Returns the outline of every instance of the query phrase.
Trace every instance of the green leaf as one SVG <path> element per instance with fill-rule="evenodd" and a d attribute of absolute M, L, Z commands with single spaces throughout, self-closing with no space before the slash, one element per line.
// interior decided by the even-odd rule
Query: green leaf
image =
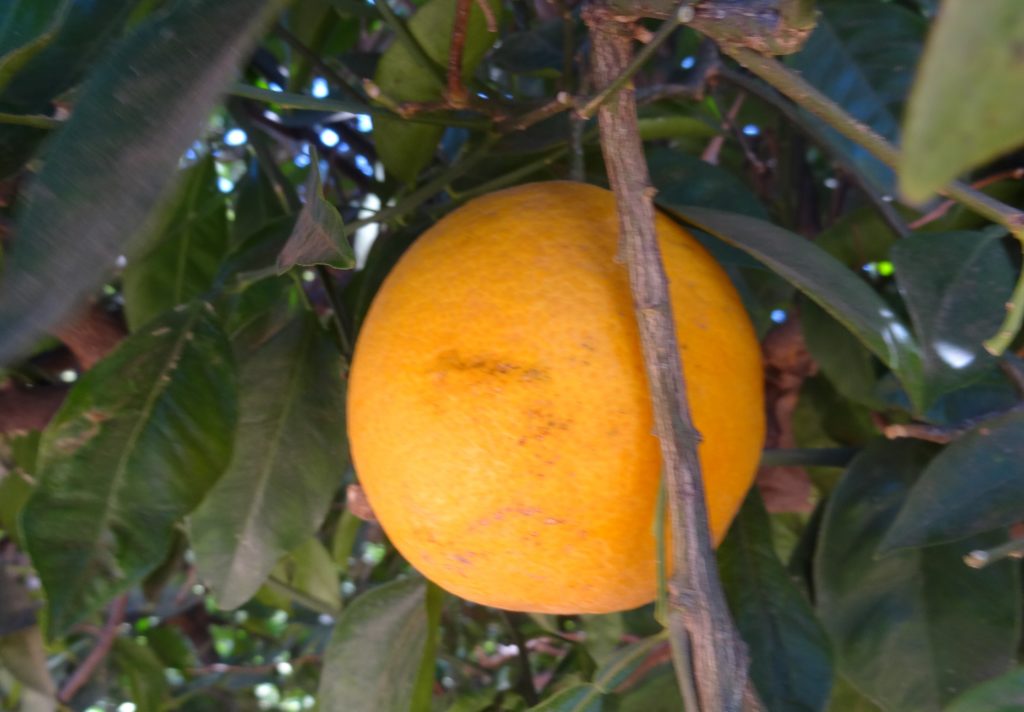
<path fill-rule="evenodd" d="M 826 712 L 882 712 L 879 707 L 867 698 L 863 696 L 860 692 L 841 676 L 837 676 Z"/>
<path fill-rule="evenodd" d="M 859 270 L 866 264 L 887 260 L 892 246 L 897 241 L 898 237 L 873 206 L 866 206 L 844 214 L 816 237 L 813 242 L 853 270 Z"/>
<path fill-rule="evenodd" d="M 530 708 L 531 712 L 601 712 L 604 706 L 604 695 L 599 687 L 590 683 L 583 683 L 564 689 L 553 696 Z"/>
<path fill-rule="evenodd" d="M 408 712 L 427 637 L 427 614 L 425 602 L 425 584 L 420 578 L 391 581 L 357 597 L 339 618 L 325 652 L 318 697 L 320 708 L 327 710 L 373 710 L 377 712 Z"/>
<path fill-rule="evenodd" d="M 982 12 L 972 0 L 946 0 L 932 29 L 910 98 L 904 125 L 903 153 L 899 173 L 901 191 L 912 201 L 923 201 L 962 172 L 980 165 L 1024 142 L 1024 125 L 1018 119 L 1024 108 L 1024 74 L 1021 70 L 1020 48 L 1024 41 L 1024 5 L 1017 0 L 988 0 Z"/>
<path fill-rule="evenodd" d="M 646 152 L 652 183 L 658 188 L 657 202 L 668 207 L 693 205 L 746 215 L 767 220 L 767 212 L 755 194 L 734 174 L 682 151 L 660 147 Z"/>
<path fill-rule="evenodd" d="M 163 664 L 157 655 L 148 646 L 140 644 L 128 637 L 119 637 L 114 640 L 113 653 L 114 660 L 120 671 L 127 679 L 132 701 L 138 712 L 160 712 L 166 709 L 166 701 L 169 691 L 169 686 L 165 677 Z"/>
<path fill-rule="evenodd" d="M 754 491 L 747 498 L 718 551 L 718 559 L 724 589 L 738 629 L 747 645 L 751 659 L 750 675 L 767 709 L 777 712 L 820 710 L 828 699 L 832 681 L 832 665 L 829 641 L 808 602 L 792 581 L 774 552 L 770 520 L 759 495 Z"/>
<path fill-rule="evenodd" d="M 970 689 L 957 697 L 945 708 L 945 712 L 1018 712 L 1024 708 L 1024 668 L 1019 667 Z"/>
<path fill-rule="evenodd" d="M 47 163 L 32 186 L 18 228 L 18 246 L 6 262 L 4 279 L 0 284 L 0 331 L 6 335 L 0 346 L 0 363 L 8 362 L 28 349 L 46 330 L 70 314 L 107 276 L 119 255 L 132 253 L 133 241 L 172 183 L 178 158 L 195 138 L 197 129 L 253 44 L 266 19 L 282 0 L 182 0 L 154 21 L 142 25 L 100 64 L 78 94 L 72 118 L 53 140 Z M 111 110 L 112 97 L 116 97 L 117 110 Z"/>
<path fill-rule="evenodd" d="M 51 634 L 59 634 L 119 592 L 127 590 L 162 563 L 172 540 L 174 524 L 192 510 L 221 474 L 229 460 L 236 413 L 235 379 L 230 345 L 205 303 L 193 303 L 163 316 L 124 340 L 114 352 L 81 376 L 43 436 L 39 458 L 39 483 L 22 512 L 22 526 L 27 547 L 48 596 Z"/>
<path fill-rule="evenodd" d="M 233 457 L 227 471 L 191 518 L 191 536 L 199 575 L 213 587 L 219 606 L 235 609 L 255 593 L 282 556 L 302 544 L 319 529 L 347 465 L 344 422 L 344 392 L 340 376 L 341 358 L 332 341 L 311 314 L 305 314 L 275 333 L 267 334 L 259 321 L 236 338 L 240 367 L 240 415 Z"/>
<path fill-rule="evenodd" d="M 444 127 L 409 122 L 378 116 L 374 121 L 374 135 L 378 156 L 388 172 L 407 183 L 414 182 L 422 169 L 432 160 Z M 375 82 L 385 96 L 396 102 L 435 102 L 441 99 L 445 88 L 436 72 L 398 37 L 381 57 L 375 76 Z M 439 67 L 446 67 L 456 4 L 456 0 L 428 0 L 407 23 L 408 29 L 430 59 Z M 462 67 L 464 79 L 471 77 L 479 63 L 497 38 L 496 34 L 488 31 L 483 11 L 473 3 L 467 25 Z M 502 4 L 488 0 L 495 16 L 500 19 Z"/>
<path fill-rule="evenodd" d="M 153 227 L 144 238 L 145 252 L 128 263 L 123 275 L 123 289 L 126 316 L 131 329 L 135 330 L 162 312 L 203 295 L 212 285 L 228 247 L 229 238 L 226 200 L 217 187 L 216 164 L 211 154 L 183 173 L 175 195 L 160 211 Z"/>
<path fill-rule="evenodd" d="M 957 389 L 976 379 L 996 360 L 983 349 L 983 341 L 997 332 L 1005 315 L 1006 307 L 1016 280 L 1016 271 L 1000 239 L 1006 232 L 1001 229 L 912 235 L 897 242 L 892 250 L 896 279 L 914 325 L 923 360 L 929 402 L 939 395 Z"/>
<path fill-rule="evenodd" d="M 10 59 L 12 51 L 36 44 L 29 57 L 21 56 L 17 66 L 0 92 L 0 108 L 19 113 L 49 113 L 50 102 L 77 84 L 122 30 L 137 0 L 107 0 L 103 2 L 78 2 L 62 0 L 13 0 L 0 11 L 0 55 Z M 54 29 L 56 34 L 43 40 Z"/>
<path fill-rule="evenodd" d="M 961 543 L 900 552 L 878 559 L 877 548 L 919 475 L 935 451 L 935 447 L 919 441 L 877 441 L 854 460 L 827 504 L 815 559 L 815 587 L 819 614 L 836 649 L 838 671 L 883 709 L 904 712 L 940 709 L 958 693 L 981 681 L 1008 670 L 1013 662 L 1020 633 L 1020 584 L 1018 567 L 1006 561 L 979 570 L 967 567 L 961 559 L 970 549 L 991 547 L 1000 537 L 979 537 Z"/>
<path fill-rule="evenodd" d="M 872 355 L 846 328 L 815 303 L 809 300 L 803 300 L 800 310 L 800 324 L 808 350 L 820 368 L 839 393 L 855 402 L 876 405 L 878 400 L 873 394 L 877 379 Z"/>
<path fill-rule="evenodd" d="M 322 602 L 327 609 L 340 610 L 342 606 L 338 573 L 329 553 L 319 540 L 314 535 L 292 551 L 278 563 L 272 574 L 274 578 L 303 593 L 311 598 Z"/>
<path fill-rule="evenodd" d="M 891 141 L 898 139 L 899 128 L 896 118 L 918 55 L 925 26 L 923 19 L 911 11 L 888 2 L 869 1 L 856 3 L 824 2 L 814 31 L 800 52 L 788 59 L 791 64 L 805 79 L 835 101 L 855 118 Z M 877 191 L 891 193 L 895 182 L 893 171 L 863 148 L 809 114 L 805 114 L 808 121 L 818 126 L 835 151 L 856 165 Z"/>
<path fill-rule="evenodd" d="M 42 633 L 39 627 L 33 626 L 5 635 L 0 635 L 0 668 L 6 669 L 22 684 L 40 694 L 52 699 L 57 692 L 49 671 Z"/>
<path fill-rule="evenodd" d="M 34 483 L 30 476 L 18 469 L 0 474 L 0 527 L 3 531 L 3 535 L 10 538 L 16 544 L 21 544 L 17 523 L 20 511 L 32 492 Z"/>
<path fill-rule="evenodd" d="M 148 647 L 157 655 L 164 667 L 180 669 L 199 666 L 196 653 L 193 644 L 179 627 L 169 624 L 147 629 L 144 634 Z"/>
<path fill-rule="evenodd" d="M 972 535 L 1008 526 L 1020 520 L 1024 505 L 1024 413 L 1017 412 L 984 422 L 946 447 L 928 466 L 910 491 L 907 499 L 883 542 L 883 550 L 923 546 L 962 539 Z"/>
<path fill-rule="evenodd" d="M 311 156 L 309 181 L 306 186 L 306 200 L 293 228 L 292 232 L 277 259 L 278 274 L 282 274 L 295 266 L 325 265 L 339 269 L 348 269 L 354 267 L 355 261 L 353 250 L 345 234 L 342 218 L 336 207 L 325 198 L 319 171 L 319 163 L 315 149 Z"/>
<path fill-rule="evenodd" d="M 922 367 L 917 345 L 907 328 L 881 297 L 857 276 L 830 255 L 798 235 L 767 222 L 741 215 L 694 207 L 673 205 L 667 208 L 672 214 L 748 252 L 803 292 L 843 325 L 899 376 L 912 401 L 919 406 L 923 398 Z"/>
<path fill-rule="evenodd" d="M 235 218 L 232 224 L 232 242 L 236 245 L 243 244 L 251 236 L 287 214 L 287 203 L 284 197 L 278 193 L 274 183 L 259 160 L 251 159 L 245 173 L 236 184 Z"/>
<path fill-rule="evenodd" d="M 432 708 L 437 666 L 437 650 L 440 636 L 441 616 L 446 596 L 445 592 L 437 585 L 426 581 L 425 602 L 427 618 L 426 631 L 426 638 L 419 668 L 414 685 L 410 707 L 411 712 L 430 712 Z"/>
<path fill-rule="evenodd" d="M 63 24 L 72 5 L 71 0 L 61 0 L 52 11 L 46 19 L 49 24 L 35 37 L 20 46 L 10 48 L 10 39 L 17 41 L 18 37 L 12 37 L 19 28 L 19 14 L 27 14 L 25 2 L 17 2 L 9 6 L 5 17 L 0 16 L 0 20 L 6 25 L 6 30 L 0 37 L 0 96 L 13 78 L 31 59 L 54 40 Z M 27 8 L 38 10 L 38 0 L 36 0 L 37 8 Z"/>

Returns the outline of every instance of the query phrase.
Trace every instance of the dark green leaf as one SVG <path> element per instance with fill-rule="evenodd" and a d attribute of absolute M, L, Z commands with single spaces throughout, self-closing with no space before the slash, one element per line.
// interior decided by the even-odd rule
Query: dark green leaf
<path fill-rule="evenodd" d="M 767 220 L 768 214 L 756 195 L 735 175 L 685 152 L 660 147 L 646 152 L 652 182 L 658 190 L 656 197 L 657 202 L 670 208 L 691 205 L 731 212 Z"/>
<path fill-rule="evenodd" d="M 427 622 L 426 627 L 426 638 L 412 693 L 410 708 L 411 712 L 428 712 L 432 710 L 437 664 L 437 650 L 440 636 L 441 616 L 446 596 L 445 592 L 438 586 L 430 581 L 426 582 L 425 602 Z"/>
<path fill-rule="evenodd" d="M 867 264 L 887 260 L 892 246 L 897 240 L 897 236 L 874 207 L 868 206 L 845 214 L 815 238 L 815 243 L 851 269 L 858 270 Z"/>
<path fill-rule="evenodd" d="M 230 345 L 205 303 L 195 303 L 166 314 L 122 342 L 114 352 L 83 375 L 44 434 L 39 457 L 40 481 L 22 512 L 22 525 L 28 549 L 48 595 L 51 631 L 56 634 L 140 580 L 163 561 L 172 540 L 174 524 L 195 507 L 224 470 L 230 457 L 236 412 L 235 378 Z"/>
<path fill-rule="evenodd" d="M 184 669 L 198 666 L 197 656 L 191 641 L 187 638 L 180 628 L 172 625 L 161 625 L 146 630 L 144 636 L 150 649 L 155 653 L 165 667 L 169 668 Z"/>
<path fill-rule="evenodd" d="M 919 16 L 892 3 L 869 1 L 853 5 L 836 2 L 825 2 L 814 31 L 801 51 L 791 57 L 791 64 L 808 81 L 838 103 L 855 118 L 890 140 L 898 139 L 897 115 L 919 52 L 925 24 Z M 871 182 L 876 190 L 891 193 L 895 182 L 893 172 L 865 149 L 808 114 L 806 119 L 818 125 L 836 151 L 855 164 Z"/>
<path fill-rule="evenodd" d="M 530 708 L 531 712 L 601 712 L 604 706 L 605 695 L 595 684 L 585 683 L 572 686 L 561 691 L 537 705 Z"/>
<path fill-rule="evenodd" d="M 1020 48 L 1024 42 L 1024 5 L 1017 0 L 989 0 L 981 13 L 972 0 L 946 0 L 931 33 L 910 99 L 905 121 L 905 137 L 900 172 L 900 187 L 910 200 L 922 201 L 965 170 L 976 167 L 1024 142 L 1024 125 L 1017 119 L 1024 109 L 1024 74 L 1021 70 Z"/>
<path fill-rule="evenodd" d="M 922 354 L 929 399 L 967 384 L 993 364 L 995 360 L 983 349 L 982 342 L 996 333 L 1005 315 L 1005 306 L 1013 290 L 1017 274 L 1000 239 L 1005 233 L 1001 230 L 911 235 L 899 241 L 891 250 L 896 278 L 912 319 Z"/>
<path fill-rule="evenodd" d="M 1024 708 L 1024 668 L 1018 668 L 968 690 L 956 698 L 945 708 L 945 712 L 1018 712 Z"/>
<path fill-rule="evenodd" d="M 491 59 L 494 65 L 509 72 L 520 74 L 529 73 L 543 73 L 553 76 L 561 75 L 564 60 L 563 41 L 565 25 L 563 19 L 553 19 L 544 22 L 526 31 L 510 33 L 495 51 Z"/>
<path fill-rule="evenodd" d="M 49 698 L 54 698 L 56 691 L 47 663 L 47 658 L 41 631 L 36 625 L 10 634 L 0 635 L 0 669 L 6 669 L 20 682 L 32 690 Z"/>
<path fill-rule="evenodd" d="M 252 159 L 249 163 L 246 172 L 236 184 L 235 219 L 232 226 L 233 244 L 240 245 L 257 232 L 264 229 L 271 223 L 287 214 L 287 204 L 283 196 L 279 194 L 267 172 L 258 160 Z"/>
<path fill-rule="evenodd" d="M 50 4 L 35 0 L 36 7 L 30 8 L 28 3 L 16 0 L 0 18 L 5 27 L 0 39 L 0 98 L 2 98 L 4 90 L 11 80 L 22 68 L 30 60 L 54 40 L 66 18 L 72 4 L 70 0 L 60 0 L 51 11 L 42 13 L 47 23 L 36 36 L 26 41 L 19 31 L 23 29 L 25 16 L 37 13 L 41 4 Z M 10 46 L 20 40 L 26 42 L 18 46 Z"/>
<path fill-rule="evenodd" d="M 295 266 L 325 265 L 340 269 L 349 269 L 355 265 L 355 257 L 344 231 L 342 219 L 336 207 L 325 198 L 319 171 L 319 162 L 314 149 L 311 159 L 309 180 L 306 186 L 306 199 L 289 238 L 277 259 L 278 272 L 283 273 Z"/>
<path fill-rule="evenodd" d="M 32 187 L 18 230 L 18 244 L 5 265 L 5 276 L 0 286 L 0 364 L 22 354 L 38 337 L 80 305 L 82 299 L 102 283 L 119 254 L 131 252 L 133 237 L 141 230 L 173 180 L 178 159 L 195 136 L 198 127 L 247 52 L 268 15 L 281 0 L 183 0 L 158 19 L 142 26 L 95 70 L 77 98 L 72 117 L 52 142 L 49 160 Z"/>
<path fill-rule="evenodd" d="M 135 330 L 159 314 L 173 307 L 203 295 L 211 286 L 227 250 L 229 238 L 226 200 L 217 187 L 216 164 L 211 154 L 184 173 L 175 195 L 160 211 L 152 228 L 144 238 L 145 252 L 128 263 L 123 275 L 123 289 L 126 316 L 131 329 Z"/>
<path fill-rule="evenodd" d="M 421 171 L 432 159 L 443 131 L 443 127 L 380 117 L 374 119 L 374 135 L 379 158 L 389 173 L 408 183 L 414 182 Z M 399 102 L 435 102 L 442 98 L 444 87 L 437 73 L 398 37 L 381 57 L 374 80 L 386 97 Z M 407 24 L 409 30 L 429 58 L 439 67 L 447 66 L 449 43 L 456 4 L 455 0 L 430 0 L 421 6 Z M 462 63 L 463 77 L 469 79 L 498 35 L 488 31 L 484 14 L 474 2 L 467 27 Z M 501 4 L 489 0 L 494 15 L 500 18 Z"/>
<path fill-rule="evenodd" d="M 11 51 L 37 41 L 50 30 L 57 29 L 56 35 L 45 40 L 12 75 L 0 93 L 0 108 L 21 113 L 47 113 L 51 101 L 78 83 L 121 31 L 137 0 L 107 0 L 103 2 L 80 2 L 60 0 L 15 0 L 0 11 L 0 54 L 9 57 Z"/>
<path fill-rule="evenodd" d="M 774 552 L 770 520 L 757 491 L 749 495 L 717 553 L 723 585 L 736 623 L 751 656 L 750 675 L 766 707 L 774 712 L 808 712 L 822 709 L 828 699 L 832 681 L 831 653 L 828 639 L 809 604 L 792 581 Z"/>
<path fill-rule="evenodd" d="M 900 552 L 879 559 L 877 553 L 882 537 L 895 518 L 907 494 L 934 453 L 936 447 L 917 441 L 881 441 L 862 452 L 853 462 L 828 502 L 815 559 L 815 587 L 819 613 L 835 647 L 839 672 L 883 709 L 904 712 L 940 709 L 960 691 L 1007 670 L 1013 662 L 1020 631 L 1020 584 L 1018 568 L 1007 561 L 979 570 L 965 566 L 961 557 L 974 548 L 991 548 L 1000 538 L 979 537 L 961 543 Z"/>
<path fill-rule="evenodd" d="M 826 712 L 883 712 L 880 708 L 862 694 L 841 676 L 837 676 Z"/>
<path fill-rule="evenodd" d="M 327 710 L 372 710 L 376 712 L 409 712 L 414 682 L 421 662 L 427 634 L 427 614 L 425 602 L 425 584 L 420 578 L 389 582 L 356 598 L 338 620 L 325 654 L 318 698 L 321 708 Z"/>
<path fill-rule="evenodd" d="M 342 606 L 338 573 L 329 553 L 317 537 L 311 537 L 305 542 L 293 550 L 277 564 L 272 574 L 274 578 L 315 600 L 322 602 L 327 609 L 340 610 Z"/>
<path fill-rule="evenodd" d="M 114 640 L 113 653 L 114 659 L 122 675 L 126 676 L 131 694 L 131 700 L 138 712 L 160 712 L 166 709 L 166 703 L 169 687 L 164 675 L 163 663 L 149 647 L 126 637 L 119 637 Z"/>
<path fill-rule="evenodd" d="M 830 255 L 801 237 L 773 224 L 745 216 L 701 208 L 673 205 L 668 209 L 675 215 L 750 253 L 803 292 L 843 325 L 898 375 L 912 400 L 918 405 L 923 397 L 922 386 L 921 359 L 917 345 L 906 327 L 883 300 L 869 286 Z"/>
<path fill-rule="evenodd" d="M 873 405 L 878 403 L 873 394 L 877 378 L 871 353 L 844 327 L 814 302 L 805 299 L 800 308 L 800 323 L 808 350 L 824 374 L 842 395 L 857 402 Z"/>
<path fill-rule="evenodd" d="M 191 518 L 191 537 L 200 576 L 213 587 L 219 604 L 226 608 L 238 607 L 257 591 L 280 557 L 304 543 L 321 525 L 346 467 L 343 388 L 340 377 L 341 359 L 333 343 L 312 315 L 306 314 L 275 333 L 267 334 L 259 321 L 236 338 L 240 367 L 240 417 L 232 464 Z"/>
<path fill-rule="evenodd" d="M 1024 413 L 1018 412 L 985 422 L 947 446 L 928 466 L 912 488 L 899 514 L 885 538 L 883 548 L 892 549 L 948 542 L 1009 525 L 1022 520 L 1024 500 Z"/>

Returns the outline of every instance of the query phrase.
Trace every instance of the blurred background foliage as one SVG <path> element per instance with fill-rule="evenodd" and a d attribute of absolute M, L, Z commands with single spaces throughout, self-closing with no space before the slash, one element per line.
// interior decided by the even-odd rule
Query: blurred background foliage
<path fill-rule="evenodd" d="M 588 34 L 573 0 L 483 0 L 472 5 L 462 58 L 464 97 L 452 97 L 446 68 L 456 0 L 8 0 L 0 5 L 0 451 L 0 710 L 415 710 L 665 711 L 682 709 L 664 632 L 649 607 L 606 616 L 542 616 L 492 610 L 456 599 L 421 580 L 395 552 L 361 499 L 344 438 L 345 370 L 362 318 L 382 278 L 424 227 L 474 196 L 526 181 L 569 178 L 606 185 L 595 123 L 566 109 L 572 97 L 588 98 Z M 956 175 L 1005 205 L 1021 205 L 1024 9 L 1018 0 L 990 0 L 983 10 L 962 0 L 818 0 L 816 27 L 801 50 L 782 60 L 863 124 L 907 149 L 896 171 L 724 56 L 691 27 L 674 31 L 636 75 L 642 135 L 659 206 L 695 229 L 739 288 L 764 344 L 770 430 L 759 481 L 717 554 L 728 601 L 752 656 L 751 675 L 768 711 L 1024 710 L 1020 655 L 1024 434 L 1020 343 L 994 355 L 981 345 L 999 330 L 1021 268 L 1020 246 L 1005 229 L 933 194 Z"/>

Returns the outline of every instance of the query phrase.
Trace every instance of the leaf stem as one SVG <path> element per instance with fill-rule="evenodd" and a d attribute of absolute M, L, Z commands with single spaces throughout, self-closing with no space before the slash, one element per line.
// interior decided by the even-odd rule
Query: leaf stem
<path fill-rule="evenodd" d="M 898 167 L 900 156 L 898 149 L 869 127 L 853 118 L 841 107 L 801 77 L 774 58 L 746 48 L 724 43 L 720 47 L 738 62 L 806 110 L 817 116 L 840 133 L 867 150 L 884 163 L 894 168 Z M 1003 203 L 963 183 L 954 181 L 941 190 L 940 194 L 953 199 L 987 219 L 1006 228 L 1024 246 L 1024 212 Z M 1000 355 L 1009 347 L 1024 322 L 1024 270 L 1018 279 L 1011 301 L 1007 303 L 1004 321 L 995 335 L 984 342 L 985 348 L 994 355 Z"/>
<path fill-rule="evenodd" d="M 65 704 L 69 703 L 74 697 L 88 682 L 100 664 L 108 654 L 117 636 L 118 628 L 124 620 L 127 611 L 128 595 L 123 593 L 113 601 L 106 621 L 93 648 L 67 681 L 58 694 L 58 700 Z"/>
<path fill-rule="evenodd" d="M 54 130 L 60 128 L 64 123 L 62 120 L 41 114 L 23 114 L 0 112 L 0 124 L 17 125 L 25 126 L 47 130 Z"/>

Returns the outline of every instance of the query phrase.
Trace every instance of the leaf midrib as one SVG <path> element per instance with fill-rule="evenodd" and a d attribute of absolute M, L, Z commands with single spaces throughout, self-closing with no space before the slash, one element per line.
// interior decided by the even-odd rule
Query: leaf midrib
<path fill-rule="evenodd" d="M 72 591 L 80 589 L 82 580 L 90 577 L 96 570 L 96 557 L 94 552 L 99 549 L 103 532 L 109 529 L 113 513 L 113 502 L 122 488 L 128 463 L 142 433 L 150 421 L 156 402 L 170 386 L 174 379 L 166 376 L 177 367 L 185 344 L 190 341 L 189 336 L 194 330 L 194 325 L 200 313 L 200 309 L 192 306 L 192 314 L 186 321 L 172 347 L 170 355 L 161 369 L 155 385 L 145 400 L 141 413 L 126 442 L 109 487 L 110 495 L 105 500 L 103 510 L 95 528 L 96 535 L 92 540 L 87 560 L 73 580 L 75 585 L 71 587 Z"/>

